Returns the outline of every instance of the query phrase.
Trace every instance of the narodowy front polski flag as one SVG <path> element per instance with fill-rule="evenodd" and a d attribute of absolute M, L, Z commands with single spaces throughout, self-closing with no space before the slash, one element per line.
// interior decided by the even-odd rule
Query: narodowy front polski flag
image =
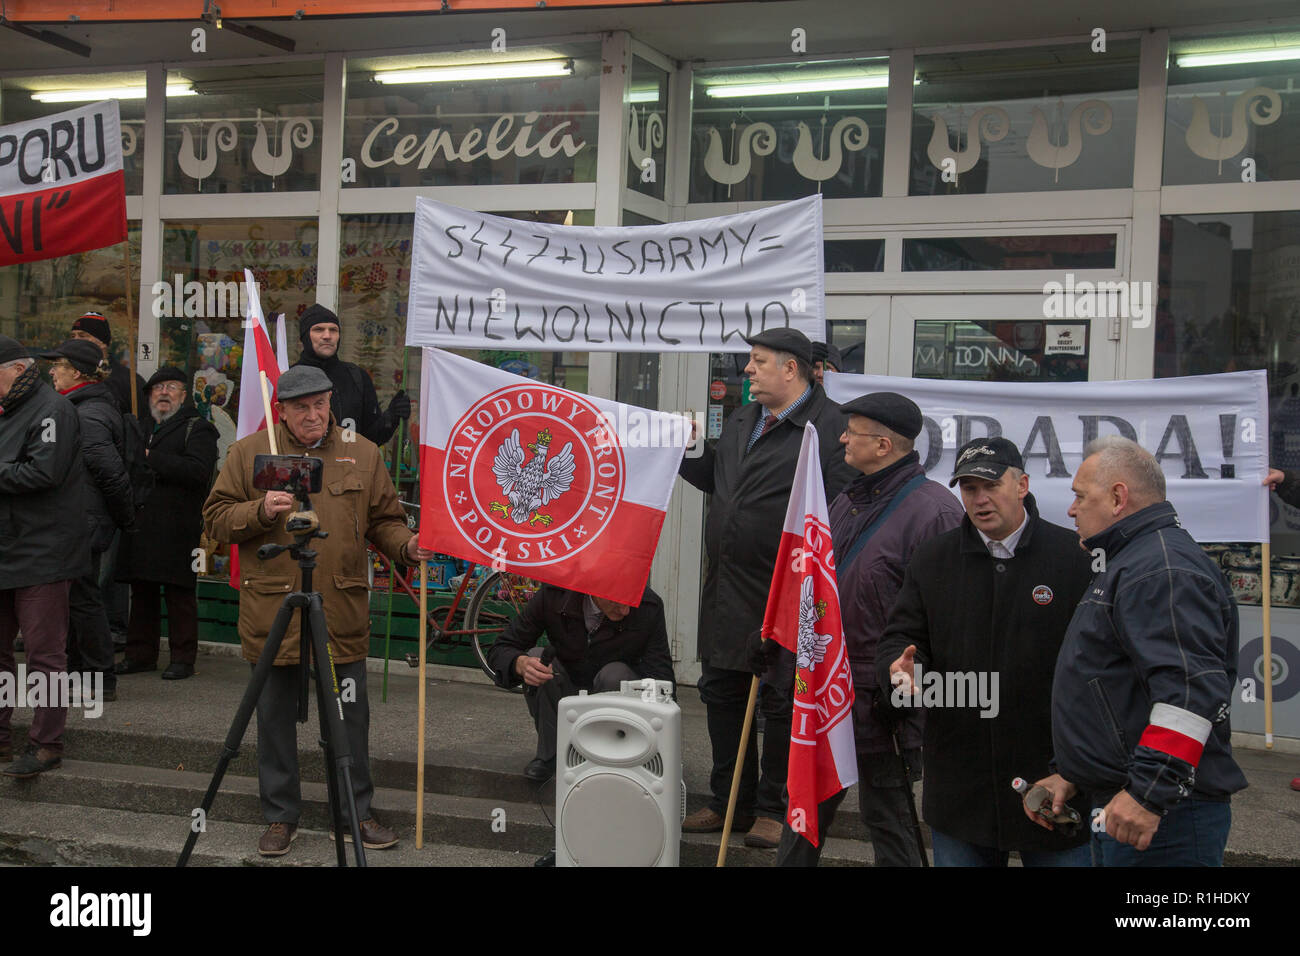
<path fill-rule="evenodd" d="M 37 119 L 0 127 L 0 266 L 53 258 L 120 243 L 127 238 L 127 227 L 121 132 L 117 100 L 108 100 Z"/>
<path fill-rule="evenodd" d="M 794 703 L 787 777 L 789 826 L 816 846 L 818 842 L 818 804 L 858 781 L 851 713 L 854 693 L 840 613 L 834 558 L 815 427 L 810 421 L 805 428 L 762 629 L 763 636 L 779 643 L 796 656 Z"/>
<path fill-rule="evenodd" d="M 689 418 L 585 395 L 502 371 L 439 349 L 423 350 L 420 407 L 420 546 L 435 551 L 621 603 L 640 604 L 679 465 L 692 436 Z"/>

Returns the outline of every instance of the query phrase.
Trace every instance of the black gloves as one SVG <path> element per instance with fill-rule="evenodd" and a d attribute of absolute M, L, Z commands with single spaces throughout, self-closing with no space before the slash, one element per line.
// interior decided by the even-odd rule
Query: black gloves
<path fill-rule="evenodd" d="M 747 662 L 754 675 L 760 677 L 777 662 L 781 646 L 775 641 L 762 639 L 761 630 L 756 630 L 749 636 L 747 648 Z"/>
<path fill-rule="evenodd" d="M 390 403 L 386 412 L 386 416 L 392 421 L 397 419 L 404 420 L 408 419 L 411 413 L 411 403 L 409 398 L 402 389 L 395 394 Z"/>

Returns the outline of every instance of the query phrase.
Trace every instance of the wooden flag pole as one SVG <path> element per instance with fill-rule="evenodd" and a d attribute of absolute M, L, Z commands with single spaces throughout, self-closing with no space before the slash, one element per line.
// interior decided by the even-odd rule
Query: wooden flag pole
<path fill-rule="evenodd" d="M 426 653 L 428 562 L 421 560 L 419 616 L 419 665 L 417 745 L 416 849 L 423 849 L 423 816 L 424 794 L 426 697 Z"/>
<path fill-rule="evenodd" d="M 278 454 L 277 444 L 273 418 L 271 408 L 269 382 L 265 371 L 259 369 L 259 375 L 263 402 L 271 453 Z"/>
<path fill-rule="evenodd" d="M 754 714 L 759 683 L 759 678 L 754 676 L 751 683 L 735 768 L 732 781 L 716 866 L 721 867 L 725 866 L 729 837 L 732 827 L 739 786 L 742 773 Z"/>
<path fill-rule="evenodd" d="M 1262 563 L 1261 572 L 1263 588 L 1263 670 L 1265 713 L 1265 747 L 1269 750 L 1273 749 L 1273 679 L 1271 633 L 1271 542 L 1266 540 L 1262 542 Z"/>
<path fill-rule="evenodd" d="M 130 244 L 129 237 L 123 242 L 123 252 L 126 275 L 126 308 L 128 324 L 128 336 L 131 346 L 131 357 L 129 365 L 130 375 L 130 405 L 132 416 L 139 417 L 137 376 L 137 354 L 139 349 L 138 334 L 138 325 L 139 317 L 135 313 L 132 290 L 132 274 L 130 256 Z"/>

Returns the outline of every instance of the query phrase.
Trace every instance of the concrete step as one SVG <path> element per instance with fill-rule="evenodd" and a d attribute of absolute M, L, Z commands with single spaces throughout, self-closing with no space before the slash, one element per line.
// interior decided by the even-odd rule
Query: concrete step
<path fill-rule="evenodd" d="M 60 768 L 30 780 L 0 780 L 0 800 L 32 806 L 105 810 L 131 806 L 137 834 L 151 828 L 153 840 L 180 852 L 210 781 L 210 773 L 66 759 Z M 535 793 L 523 801 L 426 792 L 424 841 L 478 852 L 523 854 L 531 861 L 554 846 L 554 789 L 543 787 L 544 805 Z M 244 826 L 245 852 L 253 851 L 264 826 L 256 778 L 227 772 L 195 849 L 202 852 L 213 833 Z M 416 793 L 408 790 L 377 787 L 374 801 L 377 817 L 396 831 L 405 845 L 414 843 Z M 327 831 L 328 814 L 325 784 L 304 780 L 301 825 L 305 831 Z M 870 846 L 857 841 L 831 838 L 823 853 L 824 865 L 870 865 Z M 718 846 L 717 835 L 685 834 L 682 842 L 681 865 L 714 866 Z M 770 866 L 774 852 L 743 846 L 743 834 L 734 834 L 729 844 L 728 866 Z M 28 832 L 14 829 L 7 815 L 0 813 L 0 844 L 30 838 Z M 85 852 L 106 853 L 113 840 L 87 841 Z M 52 824 L 34 832 L 59 834 Z M 493 827 L 494 819 L 504 821 L 504 832 Z"/>

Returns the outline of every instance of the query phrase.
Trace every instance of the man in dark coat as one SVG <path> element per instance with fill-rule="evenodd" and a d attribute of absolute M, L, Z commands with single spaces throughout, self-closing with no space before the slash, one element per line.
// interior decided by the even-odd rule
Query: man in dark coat
<path fill-rule="evenodd" d="M 932 832 L 935 866 L 1005 866 L 1013 849 L 1025 866 L 1089 866 L 1087 826 L 1071 837 L 1036 827 L 1024 817 L 1020 797 L 1010 785 L 1017 776 L 1031 781 L 1046 775 L 1051 755 L 1051 685 L 1057 654 L 1073 612 L 1091 577 L 1090 560 L 1070 530 L 1040 519 L 1018 448 L 1005 438 L 976 438 L 959 449 L 951 484 L 959 483 L 966 514 L 959 527 L 920 546 L 913 557 L 880 645 L 875 667 L 878 685 L 895 706 L 925 705 L 923 815 Z M 962 700 L 951 700 L 934 688 L 957 687 L 959 676 Z M 914 699 L 911 688 L 925 692 Z"/>
<path fill-rule="evenodd" d="M 100 581 L 110 570 L 111 550 L 118 529 L 134 530 L 134 506 L 133 493 L 124 456 L 125 442 L 123 415 L 105 382 L 107 365 L 95 343 L 73 339 L 39 357 L 54 362 L 50 375 L 56 389 L 70 401 L 77 410 L 81 432 L 81 459 L 85 469 L 86 507 L 84 518 L 93 562 L 89 573 L 73 582 L 70 595 L 69 671 L 88 670 L 102 675 L 102 689 L 105 700 L 116 700 L 113 642 Z"/>
<path fill-rule="evenodd" d="M 323 306 L 315 303 L 304 311 L 299 321 L 302 352 L 295 365 L 307 365 L 323 369 L 333 385 L 331 407 L 337 422 L 344 428 L 349 427 L 381 447 L 396 432 L 399 421 L 409 418 L 411 410 L 410 398 L 402 390 L 396 394 L 385 411 L 380 411 L 375 387 L 369 375 L 357 365 L 339 360 L 340 324 L 337 315 Z"/>
<path fill-rule="evenodd" d="M 1157 460 L 1132 440 L 1112 435 L 1091 442 L 1071 485 L 1076 498 L 1070 508 L 1083 548 L 1102 560 L 1070 623 L 1058 657 L 1052 691 L 1052 727 L 1056 773 L 1038 782 L 1051 791 L 1055 810 L 1081 790 L 1088 795 L 1093 817 L 1092 851 L 1094 866 L 1221 866 L 1231 823 L 1230 796 L 1248 784 L 1232 755 L 1229 713 L 1235 685 L 1239 632 L 1237 605 L 1221 571 L 1181 526 L 1173 506 L 1165 498 L 1165 478 Z M 1039 826 L 1051 825 L 1026 812 Z"/>
<path fill-rule="evenodd" d="M 118 571 L 119 579 L 131 582 L 131 610 L 125 659 L 118 666 L 118 674 L 156 670 L 161 634 L 161 597 L 166 596 L 170 661 L 162 679 L 183 679 L 193 675 L 198 643 L 195 558 L 202 526 L 202 512 L 217 455 L 217 431 L 187 399 L 186 375 L 178 368 L 162 367 L 149 380 L 148 410 L 155 424 L 147 443 L 147 463 L 154 474 L 153 488 L 137 518 L 138 534 L 124 536 Z"/>
<path fill-rule="evenodd" d="M 920 769 L 920 721 L 916 715 L 896 727 L 910 773 L 905 774 L 889 728 L 883 725 L 874 706 L 876 649 L 913 552 L 926 542 L 958 525 L 962 512 L 954 496 L 939 483 L 927 480 L 913 443 L 924 427 L 921 410 L 913 401 L 893 392 L 878 392 L 859 397 L 841 406 L 848 419 L 841 438 L 847 464 L 860 473 L 844 492 L 831 501 L 829 511 L 842 622 L 855 691 L 853 717 L 860 811 L 872 841 L 877 866 L 920 866 L 921 860 L 910 811 L 908 790 Z M 843 791 L 818 806 L 819 848 L 785 826 L 777 856 L 778 866 L 815 866 L 827 831 L 844 796 Z"/>
<path fill-rule="evenodd" d="M 41 674 L 49 685 L 51 676 L 65 672 L 70 582 L 90 571 L 90 549 L 81 515 L 84 509 L 84 470 L 80 461 L 80 430 L 75 408 L 40 378 L 35 361 L 18 341 L 0 334 L 0 680 L 15 681 L 14 640 L 20 628 L 24 637 L 27 675 Z M 60 706 L 43 705 L 35 708 L 24 753 L 4 771 L 9 776 L 30 777 L 61 765 L 67 701 Z M 0 703 L 0 763 L 10 763 L 14 752 L 10 731 L 13 706 Z"/>
<path fill-rule="evenodd" d="M 111 361 L 109 353 L 112 343 L 111 327 L 106 317 L 100 313 L 91 311 L 83 314 L 74 321 L 69 332 L 69 338 L 90 341 L 99 347 L 106 361 L 110 363 L 107 385 L 122 412 L 129 414 L 131 410 L 131 372 L 127 365 Z M 146 418 L 147 401 L 145 379 L 137 373 L 134 377 L 137 394 L 137 416 Z"/>
<path fill-rule="evenodd" d="M 640 604 L 635 607 L 544 584 L 489 649 L 488 662 L 495 672 L 498 685 L 508 688 L 525 683 L 527 705 L 536 725 L 538 737 L 535 757 L 524 770 L 526 778 L 541 783 L 554 774 L 557 738 L 556 716 L 559 700 L 583 690 L 598 693 L 618 690 L 621 682 L 649 678 L 674 681 L 662 599 L 647 586 Z M 552 651 L 544 664 L 544 649 L 537 644 L 544 633 Z"/>
<path fill-rule="evenodd" d="M 825 489 L 830 501 L 852 477 L 837 442 L 845 424 L 842 413 L 812 381 L 810 341 L 793 329 L 770 329 L 750 339 L 751 355 L 746 371 L 754 401 L 730 415 L 716 444 L 697 458 L 683 460 L 679 474 L 694 486 L 711 495 L 705 530 L 707 569 L 701 599 L 698 644 L 702 667 L 699 690 L 706 709 L 713 754 L 710 804 L 682 822 L 686 833 L 722 830 L 752 676 L 750 648 L 761 627 L 806 421 L 817 427 Z M 752 728 L 734 818 L 736 829 L 752 829 L 745 839 L 749 846 L 776 847 L 785 813 L 785 785 L 792 708 L 793 656 L 783 650 L 764 680 L 760 703 L 766 721 L 759 779 L 756 731 Z"/>

